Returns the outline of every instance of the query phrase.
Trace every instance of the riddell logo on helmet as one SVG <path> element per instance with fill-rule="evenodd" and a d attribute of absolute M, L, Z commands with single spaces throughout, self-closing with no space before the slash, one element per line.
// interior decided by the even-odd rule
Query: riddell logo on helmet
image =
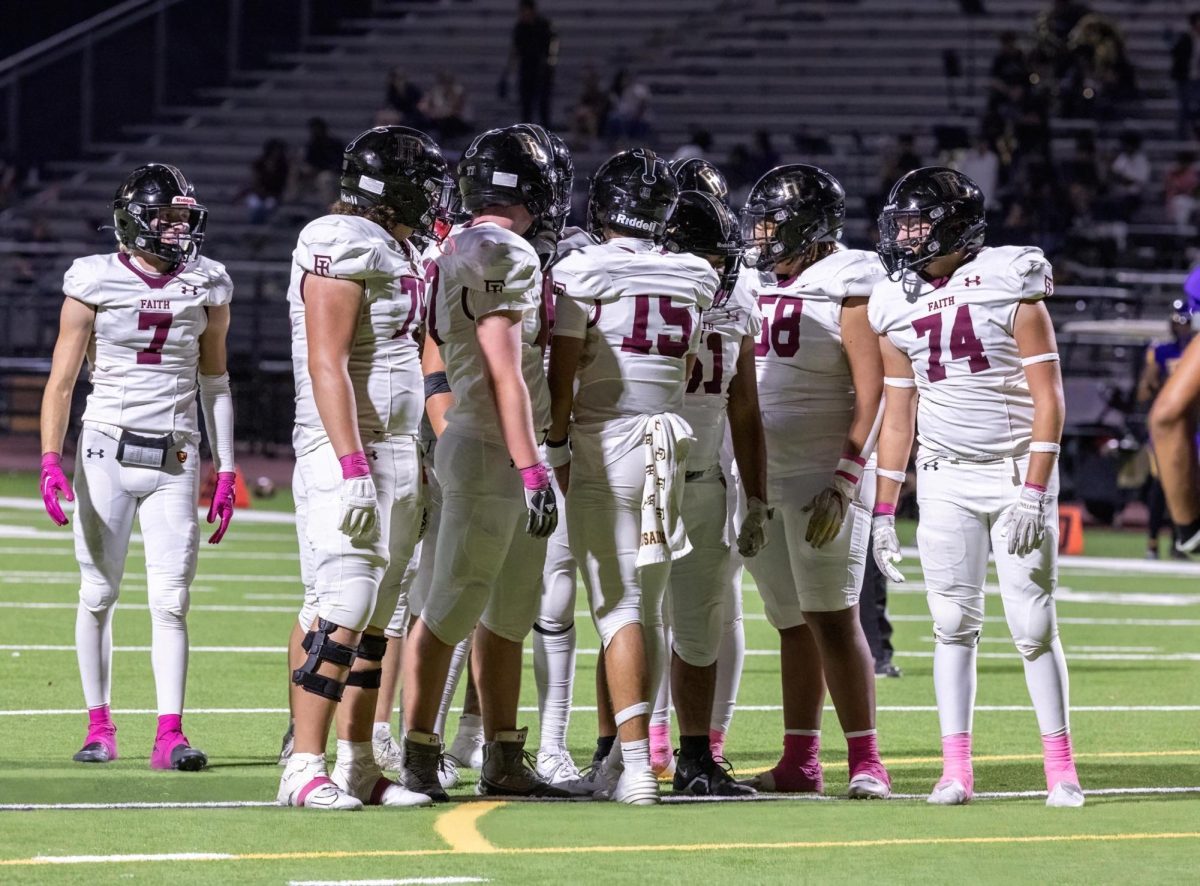
<path fill-rule="evenodd" d="M 651 231 L 655 229 L 655 224 L 651 221 L 630 216 L 622 212 L 618 212 L 613 220 L 615 224 L 631 228 L 636 230 Z"/>

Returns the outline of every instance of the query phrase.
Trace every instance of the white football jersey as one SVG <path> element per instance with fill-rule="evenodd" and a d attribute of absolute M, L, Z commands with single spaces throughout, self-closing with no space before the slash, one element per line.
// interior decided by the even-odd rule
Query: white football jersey
<path fill-rule="evenodd" d="M 756 356 L 759 397 L 767 443 L 769 477 L 777 477 L 834 471 L 853 418 L 855 397 L 848 359 L 842 347 L 841 314 L 844 299 L 869 296 L 876 283 L 885 278 L 885 269 L 875 253 L 841 248 L 788 280 L 776 280 L 774 273 L 743 272 L 738 284 L 749 286 L 763 316 Z"/>
<path fill-rule="evenodd" d="M 721 446 L 725 436 L 726 414 L 730 384 L 735 374 L 744 336 L 758 338 L 762 330 L 762 315 L 748 288 L 736 286 L 728 299 L 721 307 L 712 307 L 701 314 L 699 350 L 693 372 L 686 389 L 681 415 L 692 427 L 696 440 L 688 454 L 689 471 L 703 470 L 719 463 Z M 738 277 L 750 273 L 743 269 Z"/>
<path fill-rule="evenodd" d="M 900 281 L 884 280 L 875 287 L 868 310 L 872 327 L 911 359 L 919 398 L 917 418 L 919 443 L 927 451 L 974 459 L 1000 457 L 1026 452 L 1032 435 L 1033 403 L 1013 332 L 1019 301 L 1047 298 L 1053 291 L 1052 268 L 1039 248 L 1007 246 L 984 249 L 937 286 L 909 273 Z"/>
<path fill-rule="evenodd" d="M 680 411 L 685 388 L 686 356 L 696 353 L 700 336 L 700 312 L 711 305 L 719 280 L 709 263 L 692 255 L 666 253 L 649 240 L 621 237 L 573 251 L 553 267 L 557 292 L 555 335 L 585 339 L 577 372 L 573 419 L 581 425 L 627 417 Z"/>
<path fill-rule="evenodd" d="M 398 241 L 377 224 L 359 216 L 327 215 L 310 222 L 301 232 L 294 252 L 288 296 L 295 382 L 296 422 L 292 439 L 298 456 L 310 451 L 328 440 L 315 402 L 308 367 L 308 351 L 305 318 L 305 284 L 315 276 L 359 281 L 363 287 L 361 310 L 349 358 L 349 372 L 355 395 L 359 431 L 364 443 L 385 434 L 416 434 L 425 407 L 418 341 L 422 319 L 424 284 L 419 256 L 409 244 Z"/>
<path fill-rule="evenodd" d="M 75 260 L 64 276 L 64 294 L 94 308 L 96 313 L 89 352 L 91 390 L 82 420 L 112 425 L 151 437 L 172 433 L 198 440 L 196 409 L 200 337 L 207 327 L 207 307 L 225 305 L 232 299 L 232 283 L 222 265 L 202 256 L 169 274 L 155 275 L 145 271 L 123 252 L 87 256 Z"/>
<path fill-rule="evenodd" d="M 541 438 L 549 424 L 549 395 L 542 361 L 548 325 L 542 296 L 542 277 L 539 258 L 526 239 L 492 222 L 466 225 L 448 237 L 429 272 L 428 332 L 440 349 L 455 402 L 447 414 L 447 421 L 455 430 L 470 436 L 503 444 L 497 412 L 476 335 L 477 319 L 497 312 L 516 312 L 523 315 L 521 330 L 523 376 L 530 395 L 535 435 Z"/>

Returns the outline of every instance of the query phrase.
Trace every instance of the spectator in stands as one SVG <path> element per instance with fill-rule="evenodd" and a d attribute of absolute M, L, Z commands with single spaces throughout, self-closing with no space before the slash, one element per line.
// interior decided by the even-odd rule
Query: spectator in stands
<path fill-rule="evenodd" d="M 507 92 L 507 80 L 514 66 L 518 69 L 518 91 L 522 121 L 539 123 L 547 128 L 551 128 L 551 102 L 558 49 L 558 39 L 550 20 L 539 13 L 535 0 L 521 0 L 518 4 L 518 16 L 512 32 L 512 40 L 508 61 L 500 83 L 500 91 L 502 98 Z"/>
<path fill-rule="evenodd" d="M 1177 37 L 1171 51 L 1170 76 L 1176 87 L 1178 105 L 1177 124 L 1177 136 L 1181 138 L 1197 135 L 1197 120 L 1200 116 L 1200 12 L 1194 12 L 1188 16 L 1189 29 Z"/>
<path fill-rule="evenodd" d="M 1080 116 L 1088 114 L 1098 119 L 1112 118 L 1120 101 L 1133 96 L 1135 88 L 1133 68 L 1126 53 L 1124 39 L 1115 21 L 1104 16 L 1090 13 L 1080 20 L 1070 34 L 1068 45 L 1070 65 L 1064 77 L 1061 96 L 1063 113 L 1069 116 Z"/>
<path fill-rule="evenodd" d="M 1031 66 L 1025 52 L 1020 49 L 1016 32 L 1006 31 L 1000 35 L 1000 47 L 993 59 L 989 72 L 988 112 L 1006 119 L 1015 117 L 1023 95 L 1030 87 Z"/>
<path fill-rule="evenodd" d="M 464 135 L 472 130 L 467 107 L 467 98 L 465 89 L 450 70 L 444 70 L 438 73 L 434 84 L 425 94 L 419 104 L 419 109 L 428 122 L 428 126 L 440 142 L 446 142 Z"/>
<path fill-rule="evenodd" d="M 1148 189 L 1152 170 L 1149 159 L 1142 147 L 1142 137 L 1138 132 L 1130 130 L 1120 136 L 1120 150 L 1110 166 L 1110 179 L 1115 208 L 1119 211 L 1119 219 L 1129 221 L 1141 204 Z"/>
<path fill-rule="evenodd" d="M 1197 203 L 1198 191 L 1200 191 L 1200 170 L 1197 166 L 1197 155 L 1193 149 L 1177 152 L 1175 164 L 1166 171 L 1164 186 L 1165 206 L 1168 219 L 1176 226 L 1184 227 L 1192 223 Z"/>
<path fill-rule="evenodd" d="M 624 68 L 618 71 L 614 77 L 610 91 L 610 104 L 611 108 L 608 129 L 609 143 L 622 141 L 637 142 L 647 139 L 650 129 L 650 101 L 651 93 L 649 87 Z"/>
<path fill-rule="evenodd" d="M 986 213 L 990 218 L 1000 212 L 999 187 L 1000 161 L 988 138 L 981 133 L 976 138 L 971 148 L 962 154 L 954 166 L 978 185 L 983 193 Z"/>
<path fill-rule="evenodd" d="M 753 142 L 750 153 L 751 161 L 756 170 L 755 180 L 767 172 L 780 165 L 780 155 L 772 143 L 772 137 L 769 131 L 760 128 L 754 132 Z"/>
<path fill-rule="evenodd" d="M 289 181 L 290 162 L 286 143 L 280 139 L 272 138 L 265 142 L 262 151 L 251 166 L 251 183 L 245 194 L 245 203 L 249 210 L 249 220 L 251 224 L 261 224 L 267 222 L 283 198 Z"/>
<path fill-rule="evenodd" d="M 395 66 L 389 73 L 385 93 L 384 110 L 394 112 L 388 116 L 388 123 L 380 125 L 405 125 L 420 129 L 427 123 L 419 108 L 422 97 L 421 89 L 409 79 L 404 69 L 400 66 Z"/>
<path fill-rule="evenodd" d="M 1146 351 L 1143 369 L 1137 388 L 1138 405 L 1147 405 L 1152 402 L 1176 368 L 1193 335 L 1191 313 L 1186 298 L 1179 298 L 1173 303 L 1170 316 L 1170 340 L 1152 342 Z M 1170 522 L 1166 517 L 1166 499 L 1154 453 L 1151 446 L 1151 475 L 1147 483 L 1146 500 L 1149 513 L 1146 559 L 1159 559 L 1159 535 L 1162 528 Z M 1172 555 L 1184 556 L 1173 550 Z"/>
<path fill-rule="evenodd" d="M 606 128 L 610 107 L 610 95 L 600 84 L 599 76 L 594 67 L 589 66 L 583 71 L 581 79 L 582 84 L 580 96 L 573 113 L 571 130 L 572 134 L 573 147 L 584 149 L 590 148 L 594 142 Z"/>
<path fill-rule="evenodd" d="M 893 183 L 906 173 L 925 165 L 915 149 L 914 136 L 910 133 L 899 135 L 894 145 L 885 152 L 880 180 L 880 187 L 869 203 L 868 214 L 871 219 L 878 217 Z"/>
<path fill-rule="evenodd" d="M 327 122 L 323 118 L 313 117 L 308 121 L 309 139 L 305 146 L 303 162 L 299 170 L 297 183 L 301 194 L 312 197 L 314 201 L 324 206 L 333 202 L 337 195 L 337 185 L 342 166 L 343 144 L 329 133 Z"/>
<path fill-rule="evenodd" d="M 675 151 L 671 158 L 672 161 L 693 158 L 709 159 L 712 150 L 713 140 L 711 133 L 704 128 L 696 127 L 692 129 L 688 143 L 681 146 Z"/>
<path fill-rule="evenodd" d="M 1089 132 L 1081 132 L 1075 137 L 1073 155 L 1059 167 L 1060 180 L 1067 190 L 1070 205 L 1074 218 L 1081 223 L 1091 222 L 1095 205 L 1105 187 L 1097 154 L 1094 136 Z"/>

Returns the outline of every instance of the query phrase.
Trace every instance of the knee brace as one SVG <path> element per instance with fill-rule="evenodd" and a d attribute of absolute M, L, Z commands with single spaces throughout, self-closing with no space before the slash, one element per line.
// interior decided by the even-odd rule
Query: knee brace
<path fill-rule="evenodd" d="M 118 601 L 119 587 L 112 585 L 86 582 L 81 585 L 79 594 L 82 605 L 88 610 L 94 613 L 101 612 L 110 608 Z"/>
<path fill-rule="evenodd" d="M 1022 613 L 1014 613 L 1009 616 L 1009 626 L 1016 648 L 1025 659 L 1031 661 L 1035 660 L 1050 649 L 1057 635 L 1057 627 L 1053 600 L 1049 596 L 1030 600 Z"/>
<path fill-rule="evenodd" d="M 944 593 L 931 590 L 927 594 L 927 602 L 934 621 L 934 631 L 936 640 L 942 644 L 973 647 L 978 645 L 981 627 L 981 616 L 965 608 L 959 600 Z"/>
<path fill-rule="evenodd" d="M 376 668 L 371 670 L 353 671 L 348 675 L 345 685 L 365 689 L 370 689 L 377 690 L 381 687 L 382 675 L 382 669 Z"/>
<path fill-rule="evenodd" d="M 558 636 L 563 635 L 571 631 L 574 627 L 574 621 L 561 628 L 544 627 L 539 619 L 532 625 L 535 632 L 544 636 Z"/>
<path fill-rule="evenodd" d="M 376 662 L 382 662 L 384 658 L 389 641 L 387 635 L 375 635 L 363 633 L 357 651 L 357 658 L 365 661 Z"/>
<path fill-rule="evenodd" d="M 355 659 L 375 663 L 382 663 L 389 641 L 386 636 L 362 634 Z M 382 673 L 382 667 L 350 672 L 344 685 L 377 690 L 381 687 Z"/>
<path fill-rule="evenodd" d="M 310 630 L 303 639 L 302 647 L 309 655 L 301 666 L 293 671 L 292 681 L 306 691 L 336 702 L 340 702 L 345 684 L 339 680 L 317 673 L 317 669 L 322 661 L 348 668 L 352 665 L 356 655 L 356 649 L 334 640 L 329 636 L 340 627 L 324 619 L 319 619 L 316 630 Z"/>

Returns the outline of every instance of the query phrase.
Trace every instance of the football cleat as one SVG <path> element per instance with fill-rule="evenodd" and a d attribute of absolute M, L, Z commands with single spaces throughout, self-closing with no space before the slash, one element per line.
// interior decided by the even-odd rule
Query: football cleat
<path fill-rule="evenodd" d="M 74 761 L 84 763 L 104 763 L 113 761 L 118 758 L 116 738 L 116 728 L 110 724 L 99 726 L 93 726 L 89 728 L 83 747 L 72 756 Z"/>
<path fill-rule="evenodd" d="M 476 793 L 480 796 L 518 796 L 548 798 L 567 798 L 573 795 L 566 790 L 552 785 L 540 776 L 535 769 L 536 760 L 524 750 L 528 729 L 496 732 L 496 739 L 484 745 L 480 778 L 476 786 Z"/>
<path fill-rule="evenodd" d="M 332 780 L 342 791 L 359 800 L 362 804 L 395 807 L 418 807 L 432 805 L 433 801 L 428 795 L 410 790 L 384 777 L 377 765 L 359 765 L 357 766 L 335 766 Z"/>
<path fill-rule="evenodd" d="M 536 761 L 536 771 L 541 778 L 551 785 L 566 791 L 574 796 L 584 796 L 591 795 L 595 789 L 595 784 L 581 773 L 574 763 L 569 753 L 564 748 L 552 751 L 539 751 Z"/>
<path fill-rule="evenodd" d="M 461 775 L 455 761 L 443 754 L 438 765 L 438 779 L 439 783 L 444 790 L 448 790 L 458 785 L 461 781 Z"/>
<path fill-rule="evenodd" d="M 593 785 L 592 797 L 597 800 L 612 800 L 614 795 L 617 783 L 623 771 L 623 761 L 619 758 L 613 759 L 605 755 L 591 766 L 583 775 L 588 782 Z"/>
<path fill-rule="evenodd" d="M 883 765 L 876 760 L 863 765 L 851 776 L 847 797 L 851 799 L 885 799 L 890 796 L 890 777 Z"/>
<path fill-rule="evenodd" d="M 482 731 L 466 730 L 460 729 L 450 747 L 446 752 L 446 757 L 450 758 L 458 768 L 479 770 L 483 763 L 483 753 L 484 739 Z"/>
<path fill-rule="evenodd" d="M 746 797 L 755 795 L 757 791 L 749 785 L 737 782 L 732 776 L 732 766 L 722 757 L 715 758 L 709 754 L 697 760 L 687 758 L 679 754 L 677 758 L 676 770 L 673 779 L 673 788 L 676 793 L 692 796 Z"/>
<path fill-rule="evenodd" d="M 155 742 L 151 758 L 151 767 L 158 770 L 199 771 L 205 768 L 208 762 L 207 757 L 203 752 L 190 746 L 186 737 L 182 732 L 168 732 L 158 737 Z"/>
<path fill-rule="evenodd" d="M 774 768 L 742 781 L 743 784 L 765 793 L 815 793 L 819 794 L 823 792 L 823 770 L 819 763 L 809 767 L 784 769 L 781 762 Z"/>
<path fill-rule="evenodd" d="M 449 798 L 441 784 L 440 773 L 442 766 L 442 748 L 439 736 L 414 730 L 408 733 L 403 743 L 403 768 L 401 772 L 401 782 L 408 790 L 429 796 L 434 802 L 448 802 Z"/>
<path fill-rule="evenodd" d="M 1046 803 L 1047 807 L 1058 808 L 1073 808 L 1082 807 L 1086 801 L 1080 786 L 1072 782 L 1060 781 L 1048 794 Z"/>
<path fill-rule="evenodd" d="M 277 762 L 281 766 L 286 766 L 292 754 L 294 746 L 294 722 L 289 720 L 289 725 L 283 736 L 281 743 L 281 747 Z"/>
<path fill-rule="evenodd" d="M 876 663 L 874 667 L 874 673 L 876 677 L 891 678 L 898 678 L 902 677 L 902 669 L 889 660 Z"/>
<path fill-rule="evenodd" d="M 943 778 L 935 786 L 927 799 L 928 804 L 939 805 L 964 805 L 971 800 L 972 793 L 959 779 Z"/>
<path fill-rule="evenodd" d="M 342 789 L 326 774 L 324 754 L 293 754 L 282 776 L 277 794 L 277 804 L 326 811 L 354 811 L 363 809 L 363 802 Z"/>
<path fill-rule="evenodd" d="M 612 793 L 612 800 L 629 805 L 653 805 L 661 802 L 658 780 L 651 768 L 633 770 L 623 769 Z"/>
<path fill-rule="evenodd" d="M 385 732 L 379 731 L 372 736 L 372 751 L 376 763 L 383 772 L 400 772 L 403 765 L 403 750 L 393 737 L 390 731 Z"/>

